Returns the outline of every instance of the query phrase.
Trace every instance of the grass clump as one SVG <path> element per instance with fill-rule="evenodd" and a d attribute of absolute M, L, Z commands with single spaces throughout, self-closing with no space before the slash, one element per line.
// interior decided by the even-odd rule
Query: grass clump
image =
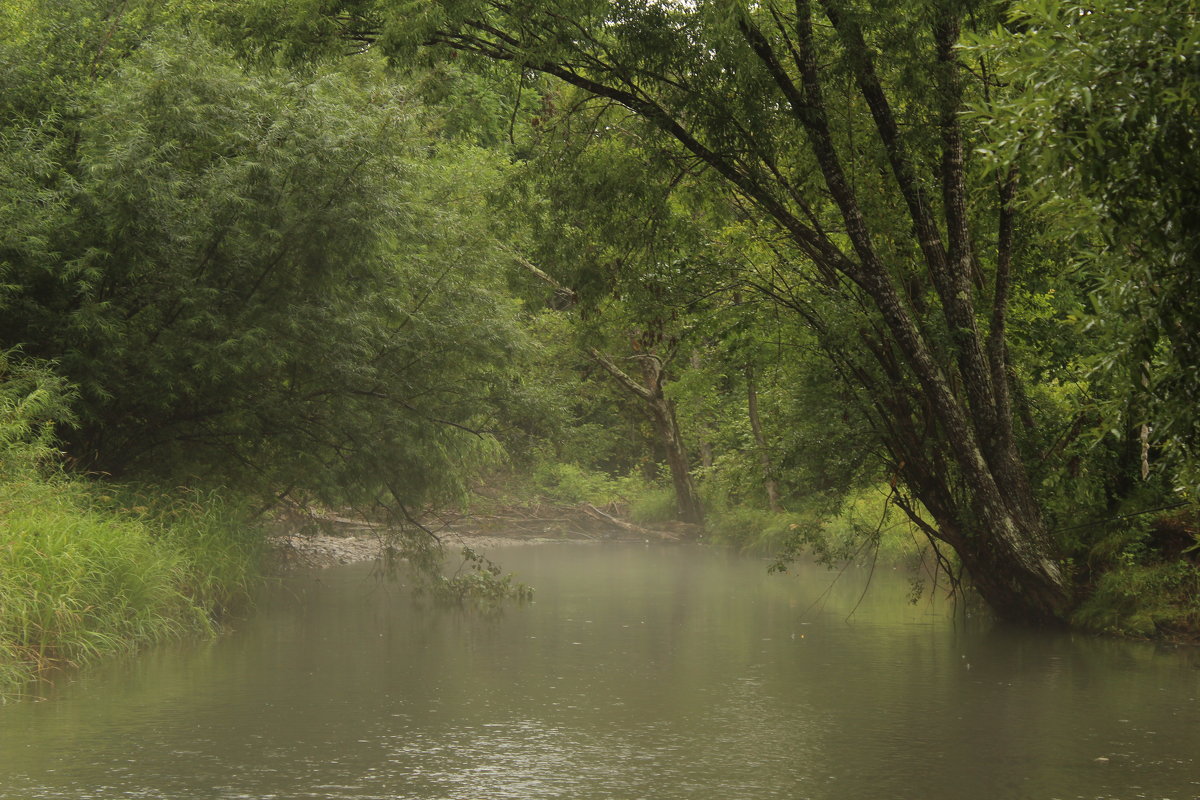
<path fill-rule="evenodd" d="M 191 629 L 203 629 L 208 620 L 179 587 L 187 566 L 183 556 L 156 542 L 147 527 L 135 519 L 89 509 L 88 495 L 82 487 L 65 480 L 15 482 L 0 487 L 0 627 L 0 640 L 25 663 L 37 669 L 84 663 L 101 654 L 126 650 Z"/>
<path fill-rule="evenodd" d="M 23 683 L 48 670 L 86 664 L 106 655 L 129 652 L 156 642 L 213 631 L 215 620 L 247 601 L 257 570 L 260 537 L 236 522 L 229 508 L 212 497 L 205 504 L 172 504 L 168 512 L 142 505 L 122 506 L 92 484 L 59 476 L 0 481 L 0 697 L 17 694 Z"/>
<path fill-rule="evenodd" d="M 248 522 L 252 514 L 246 506 L 217 492 L 182 489 L 170 491 L 124 488 L 116 493 L 114 501 L 123 514 L 132 514 L 159 547 L 183 559 L 183 571 L 179 575 L 181 593 L 215 620 L 241 609 L 248 603 L 260 576 L 261 559 L 265 552 L 265 538 L 259 526 Z"/>
<path fill-rule="evenodd" d="M 667 522 L 677 518 L 677 504 L 675 492 L 671 487 L 645 486 L 631 496 L 630 505 L 630 516 L 634 522 L 644 525 Z"/>

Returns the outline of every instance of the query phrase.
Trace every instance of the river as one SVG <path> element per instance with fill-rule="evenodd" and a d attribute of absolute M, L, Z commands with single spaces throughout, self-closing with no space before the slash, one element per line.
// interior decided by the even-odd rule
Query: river
<path fill-rule="evenodd" d="M 537 588 L 534 603 L 490 616 L 415 603 L 403 587 L 378 579 L 365 563 L 299 575 L 266 592 L 257 612 L 218 640 L 162 648 L 87 671 L 47 692 L 45 701 L 0 707 L 0 798 L 314 798 L 444 800 L 542 799 L 887 800 L 1130 798 L 1200 798 L 1200 651 L 1069 634 L 1007 629 L 955 615 L 944 601 L 906 605 L 907 576 L 877 569 L 864 598 L 865 568 L 836 577 L 820 567 L 802 567 L 789 576 L 767 575 L 765 562 L 698 547 L 630 545 L 549 545 L 497 550 L 493 557 Z"/>

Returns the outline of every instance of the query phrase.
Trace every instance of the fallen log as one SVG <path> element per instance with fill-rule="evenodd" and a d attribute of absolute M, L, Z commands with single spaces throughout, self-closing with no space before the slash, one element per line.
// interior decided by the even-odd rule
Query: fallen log
<path fill-rule="evenodd" d="M 584 513 L 593 518 L 629 532 L 635 533 L 641 536 L 654 537 L 667 540 L 677 541 L 679 536 L 671 532 L 645 528 L 606 513 L 589 503 L 581 503 L 580 508 Z"/>

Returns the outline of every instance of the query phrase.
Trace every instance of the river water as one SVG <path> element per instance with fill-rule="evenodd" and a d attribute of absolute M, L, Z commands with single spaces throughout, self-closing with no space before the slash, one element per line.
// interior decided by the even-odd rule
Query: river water
<path fill-rule="evenodd" d="M 788 576 L 768 576 L 764 562 L 700 548 L 632 545 L 548 545 L 498 550 L 494 556 L 538 590 L 534 603 L 493 616 L 423 606 L 361 564 L 296 577 L 267 593 L 257 614 L 217 641 L 166 648 L 89 671 L 49 692 L 45 701 L 0 707 L 0 798 L 400 798 L 416 800 L 491 800 L 497 798 L 787 800 L 1138 798 L 1200 798 L 1200 650 L 999 628 L 951 614 L 945 604 L 906 605 L 907 578 L 879 569 L 861 603 L 866 570 L 851 570 L 839 578 L 816 566 Z"/>

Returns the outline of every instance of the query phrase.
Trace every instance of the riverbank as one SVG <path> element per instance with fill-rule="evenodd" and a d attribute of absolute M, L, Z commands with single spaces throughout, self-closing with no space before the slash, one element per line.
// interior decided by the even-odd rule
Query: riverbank
<path fill-rule="evenodd" d="M 436 536 L 449 556 L 464 547 L 479 551 L 497 548 L 567 542 L 590 543 L 618 541 L 679 541 L 700 536 L 693 526 L 670 523 L 648 528 L 624 520 L 607 510 L 584 503 L 572 505 L 538 503 L 533 505 L 510 505 L 483 513 L 445 513 L 427 520 L 431 535 Z M 297 568 L 321 568 L 382 558 L 388 545 L 387 530 L 356 519 L 333 515 L 312 515 L 307 518 L 306 524 L 283 530 L 268 538 L 268 567 L 276 572 Z"/>
<path fill-rule="evenodd" d="M 276 572 L 300 568 L 322 568 L 374 560 L 383 557 L 387 543 L 385 537 L 374 535 L 286 534 L 271 537 L 268 541 L 270 556 L 270 568 Z M 548 536 L 539 537 L 505 536 L 463 533 L 444 536 L 441 541 L 449 553 L 463 546 L 478 550 L 488 550 L 500 547 L 514 547 L 571 541 L 584 542 L 588 540 Z"/>
<path fill-rule="evenodd" d="M 0 488 L 0 699 L 20 697 L 31 678 L 183 636 L 213 634 L 223 617 L 242 608 L 263 575 L 374 560 L 383 556 L 389 543 L 384 531 L 360 520 L 329 515 L 308 518 L 308 525 L 282 524 L 269 537 L 263 528 L 244 524 L 245 514 L 216 495 L 144 492 L 68 477 L 59 473 L 14 470 L 12 460 Z M 451 559 L 467 548 L 478 553 L 523 546 L 567 542 L 720 540 L 702 536 L 695 527 L 658 523 L 651 529 L 619 518 L 619 508 L 603 509 L 590 505 L 492 506 L 486 514 L 448 514 L 425 520 Z M 1140 630 L 1124 625 L 1079 625 L 1095 632 L 1194 644 L 1197 640 L 1194 626 L 1164 624 L 1166 612 Z M 496 586 L 508 592 L 507 581 L 486 557 L 471 564 L 497 577 Z M 1153 605 L 1145 600 L 1128 604 L 1131 614 Z M 455 585 L 453 591 L 464 592 L 471 587 Z"/>
<path fill-rule="evenodd" d="M 120 486 L 73 477 L 45 466 L 36 455 L 9 448 L 2 454 L 0 482 L 0 702 L 25 697 L 34 679 L 183 636 L 213 634 L 226 616 L 242 612 L 262 577 L 297 568 L 319 568 L 380 558 L 389 544 L 384 532 L 360 520 L 331 516 L 309 519 L 310 525 L 276 524 L 271 536 L 266 526 L 248 524 L 246 511 L 218 495 Z M 467 547 L 479 551 L 563 541 L 593 542 L 649 535 L 605 520 L 603 511 L 544 507 L 537 513 L 510 512 L 499 515 L 458 515 L 431 521 L 449 557 Z M 484 581 L 489 589 L 510 587 L 499 575 Z M 471 588 L 455 584 L 449 588 L 456 592 Z M 476 560 L 485 572 L 493 565 Z"/>

